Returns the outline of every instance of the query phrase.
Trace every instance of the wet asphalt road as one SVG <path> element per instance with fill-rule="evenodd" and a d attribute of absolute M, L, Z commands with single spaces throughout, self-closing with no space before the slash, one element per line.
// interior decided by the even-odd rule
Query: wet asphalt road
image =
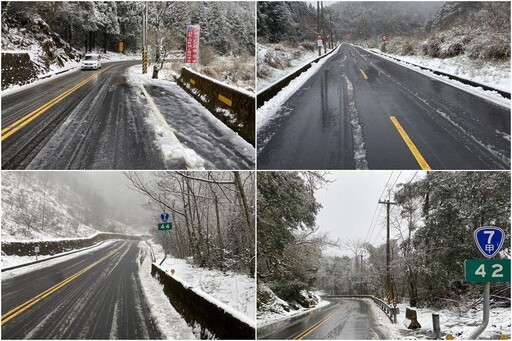
<path fill-rule="evenodd" d="M 104 63 L 102 69 L 93 71 L 73 71 L 60 77 L 12 94 L 2 97 L 2 169 L 115 169 L 120 170 L 159 169 L 186 169 L 185 160 L 179 157 L 164 159 L 163 154 L 170 154 L 168 145 L 162 151 L 155 143 L 158 127 L 151 127 L 146 123 L 150 110 L 147 99 L 142 95 L 141 85 L 128 74 L 127 69 L 139 63 L 138 61 Z M 173 82 L 165 82 L 153 87 L 149 81 L 145 87 L 172 128 L 180 141 L 187 147 L 192 149 L 203 158 L 207 169 L 254 169 L 255 159 L 255 149 L 227 127 Z"/>
<path fill-rule="evenodd" d="M 258 132 L 258 169 L 421 169 L 420 163 L 391 119 L 393 115 L 430 169 L 510 169 L 510 110 L 439 81 L 418 73 L 360 49 L 349 45 L 343 45 L 284 105 L 274 120 Z"/>
<path fill-rule="evenodd" d="M 165 168 L 159 151 L 152 142 L 154 134 L 145 123 L 146 109 L 134 101 L 136 90 L 128 85 L 125 74 L 126 69 L 139 62 L 119 62 L 115 63 L 104 63 L 102 69 L 95 71 L 74 71 L 67 75 L 17 93 L 2 97 L 2 169 L 161 169 Z M 18 130 L 7 136 L 9 126 L 27 117 L 26 115 L 53 103 L 55 104 L 38 116 L 27 116 L 35 118 Z M 59 101 L 54 103 L 56 98 L 70 89 L 76 89 Z M 90 81 L 84 84 L 80 82 L 92 77 Z"/>
<path fill-rule="evenodd" d="M 322 309 L 317 310 L 301 319 L 281 326 L 275 331 L 265 335 L 259 335 L 257 339 L 320 339 L 339 340 L 380 339 L 381 337 L 373 325 L 370 308 L 370 304 L 372 304 L 369 300 L 353 299 L 329 299 L 330 305 Z"/>
<path fill-rule="evenodd" d="M 10 316 L 10 312 L 20 305 L 93 264 L 98 263 L 82 274 L 2 325 L 2 339 L 155 339 L 161 336 L 151 317 L 139 282 L 137 260 L 139 250 L 136 242 L 119 242 L 89 251 L 75 258 L 38 270 L 10 278 L 7 273 L 2 273 L 2 323 Z"/>

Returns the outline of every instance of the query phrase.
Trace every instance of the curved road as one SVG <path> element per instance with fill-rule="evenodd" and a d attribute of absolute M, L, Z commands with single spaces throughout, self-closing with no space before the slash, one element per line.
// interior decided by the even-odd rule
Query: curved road
<path fill-rule="evenodd" d="M 84 253 L 79 256 L 51 266 L 10 278 L 7 273 L 2 273 L 2 339 L 155 339 L 161 336 L 152 319 L 139 282 L 137 259 L 140 253 L 136 242 L 119 241 Z"/>
<path fill-rule="evenodd" d="M 136 61 L 104 63 L 102 69 L 93 71 L 76 70 L 17 92 L 3 96 L 1 117 L 2 133 L 2 169 L 110 169 L 127 170 L 150 169 L 154 170 L 169 169 L 186 169 L 185 156 L 179 157 L 184 152 L 179 149 L 175 157 L 172 146 L 164 145 L 163 150 L 154 141 L 162 135 L 162 128 L 147 124 L 150 107 L 139 86 L 127 69 L 141 62 Z M 172 106 L 167 105 L 161 109 L 163 115 L 171 116 L 167 120 L 178 137 L 188 148 L 194 149 L 205 161 L 205 167 L 209 169 L 254 169 L 254 149 L 236 134 L 224 126 L 203 123 L 216 118 L 189 96 L 176 99 L 182 104 L 171 101 Z M 162 98 L 173 97 L 172 91 L 183 93 L 173 82 L 156 81 L 156 88 L 146 85 L 152 94 Z M 204 120 L 175 120 L 173 116 L 195 117 L 200 115 Z M 188 142 L 197 140 L 203 141 L 200 145 Z M 154 84 L 149 78 L 146 84 Z"/>
<path fill-rule="evenodd" d="M 373 324 L 370 305 L 374 304 L 368 300 L 360 299 L 341 299 L 329 298 L 331 304 L 325 308 L 319 309 L 296 321 L 292 322 L 283 322 L 283 325 L 276 330 L 265 335 L 259 335 L 257 339 L 294 339 L 299 340 L 303 339 L 356 340 L 383 339 L 383 338 Z"/>
<path fill-rule="evenodd" d="M 510 169 L 510 110 L 445 83 L 416 72 L 359 48 L 343 44 L 300 89 L 288 99 L 270 122 L 258 132 L 258 169 L 264 169 L 475 169 Z"/>

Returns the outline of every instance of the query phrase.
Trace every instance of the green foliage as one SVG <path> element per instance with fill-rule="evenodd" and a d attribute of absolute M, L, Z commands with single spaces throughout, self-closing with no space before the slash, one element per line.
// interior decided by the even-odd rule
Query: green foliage
<path fill-rule="evenodd" d="M 430 172 L 424 179 L 401 187 L 396 196 L 397 202 L 401 206 L 402 214 L 405 214 L 408 201 L 420 198 L 419 204 L 412 209 L 421 212 L 425 224 L 418 227 L 412 236 L 404 240 L 401 246 L 405 261 L 404 270 L 408 274 L 409 286 L 412 282 L 417 288 L 417 301 L 419 305 L 442 305 L 448 300 L 456 300 L 463 294 L 467 294 L 472 287 L 464 282 L 464 260 L 482 258 L 473 241 L 473 231 L 480 226 L 498 226 L 504 229 L 507 237 L 503 249 L 504 254 L 510 255 L 510 174 L 506 172 Z"/>

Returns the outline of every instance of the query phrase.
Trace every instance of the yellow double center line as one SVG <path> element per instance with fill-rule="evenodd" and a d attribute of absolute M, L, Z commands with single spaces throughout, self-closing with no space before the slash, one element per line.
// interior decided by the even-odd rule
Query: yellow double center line
<path fill-rule="evenodd" d="M 73 87 L 61 94 L 47 103 L 16 121 L 5 128 L 1 130 L 1 142 L 7 138 L 32 121 L 75 91 L 77 90 L 109 69 L 115 65 L 111 65 L 100 71 L 95 73 L 89 77 L 77 84 Z"/>
<path fill-rule="evenodd" d="M 83 274 L 85 273 L 100 263 L 113 256 L 123 248 L 125 244 L 123 243 L 122 245 L 111 252 L 102 258 L 78 272 L 34 297 L 1 316 L 1 324 L 2 326 L 11 320 L 39 302 L 53 293 L 57 291 Z"/>
<path fill-rule="evenodd" d="M 390 118 L 393 124 L 398 131 L 404 141 L 422 169 L 423 170 L 431 170 L 431 168 L 410 138 L 396 118 L 395 116 L 390 116 Z"/>
<path fill-rule="evenodd" d="M 341 309 L 340 307 L 339 309 L 338 309 L 329 315 L 312 326 L 294 338 L 296 340 L 301 340 L 305 337 L 311 333 L 317 328 L 324 323 L 333 316 L 338 313 Z"/>

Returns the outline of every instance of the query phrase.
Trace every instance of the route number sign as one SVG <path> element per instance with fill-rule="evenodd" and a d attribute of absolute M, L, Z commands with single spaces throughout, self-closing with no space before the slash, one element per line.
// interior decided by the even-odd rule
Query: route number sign
<path fill-rule="evenodd" d="M 474 239 L 477 246 L 480 251 L 485 257 L 490 258 L 494 257 L 498 253 L 502 246 L 505 238 L 505 233 L 501 228 L 495 227 L 480 227 L 474 231 Z"/>
<path fill-rule="evenodd" d="M 167 222 L 168 222 L 170 215 L 167 213 L 162 213 L 160 217 L 161 217 L 161 219 L 164 223 Z"/>
<path fill-rule="evenodd" d="M 511 259 L 483 259 L 481 260 L 465 260 L 465 280 L 468 282 L 511 282 Z"/>
<path fill-rule="evenodd" d="M 172 223 L 168 222 L 164 223 L 159 223 L 158 226 L 158 230 L 162 230 L 163 231 L 168 230 L 172 230 Z"/>

